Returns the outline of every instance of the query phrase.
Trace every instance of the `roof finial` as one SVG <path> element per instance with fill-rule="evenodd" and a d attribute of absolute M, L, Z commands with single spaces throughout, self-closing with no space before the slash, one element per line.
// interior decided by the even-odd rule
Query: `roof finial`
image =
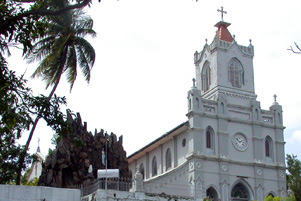
<path fill-rule="evenodd" d="M 205 40 L 206 44 L 207 44 L 207 40 L 208 42 L 207 37 Z"/>
<path fill-rule="evenodd" d="M 40 138 L 38 138 L 38 145 L 37 152 L 40 152 Z"/>
<path fill-rule="evenodd" d="M 278 105 L 277 99 L 277 95 L 275 93 L 273 97 L 274 97 L 274 103 L 272 104 L 277 105 Z"/>
<path fill-rule="evenodd" d="M 193 88 L 196 88 L 195 83 L 196 79 L 194 78 L 192 79 L 193 83 Z"/>
<path fill-rule="evenodd" d="M 253 40 L 249 39 L 250 45 L 252 45 L 252 41 Z"/>
<path fill-rule="evenodd" d="M 221 12 L 221 17 L 223 22 L 224 20 L 223 21 L 223 16 L 224 12 L 226 15 L 227 13 L 228 12 L 223 10 L 223 6 L 221 6 L 221 10 L 219 9 L 216 11 Z"/>

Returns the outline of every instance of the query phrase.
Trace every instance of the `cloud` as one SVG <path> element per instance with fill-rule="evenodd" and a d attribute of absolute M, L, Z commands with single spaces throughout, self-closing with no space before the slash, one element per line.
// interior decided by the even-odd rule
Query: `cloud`
<path fill-rule="evenodd" d="M 286 141 L 291 144 L 301 144 L 301 130 L 297 130 L 295 131 L 291 134 L 291 135 Z"/>

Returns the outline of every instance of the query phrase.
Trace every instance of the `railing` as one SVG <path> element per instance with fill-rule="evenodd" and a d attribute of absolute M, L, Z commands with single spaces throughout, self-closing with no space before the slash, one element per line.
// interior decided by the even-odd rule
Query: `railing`
<path fill-rule="evenodd" d="M 99 189 L 104 189 L 122 191 L 130 191 L 128 190 L 132 188 L 132 179 L 130 178 L 101 178 L 88 183 L 84 185 L 81 185 L 80 190 L 81 188 L 81 197 L 91 194 L 95 192 Z"/>

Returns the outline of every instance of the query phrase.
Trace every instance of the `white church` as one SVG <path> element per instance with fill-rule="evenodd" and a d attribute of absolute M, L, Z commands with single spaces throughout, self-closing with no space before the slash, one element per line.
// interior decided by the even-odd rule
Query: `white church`
<path fill-rule="evenodd" d="M 162 193 L 169 195 L 189 196 L 198 199 L 209 197 L 215 201 L 225 201 L 236 200 L 243 201 L 254 200 L 263 201 L 267 195 L 280 196 L 286 196 L 286 186 L 284 142 L 283 131 L 282 107 L 276 101 L 276 96 L 274 96 L 274 102 L 268 110 L 262 109 L 254 90 L 254 74 L 253 67 L 254 47 L 251 43 L 247 46 L 239 45 L 227 29 L 230 24 L 222 20 L 215 25 L 217 31 L 212 43 L 205 44 L 201 52 L 195 52 L 194 59 L 196 74 L 196 79 L 193 79 L 193 87 L 187 92 L 188 110 L 187 114 L 188 120 L 137 151 L 128 157 L 129 167 L 133 174 L 138 171 L 143 175 L 145 192 Z"/>

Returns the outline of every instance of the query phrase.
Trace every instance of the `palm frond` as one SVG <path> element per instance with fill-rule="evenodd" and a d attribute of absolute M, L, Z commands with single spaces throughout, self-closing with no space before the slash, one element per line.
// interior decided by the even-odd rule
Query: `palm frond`
<path fill-rule="evenodd" d="M 33 47 L 25 56 L 26 59 L 28 59 L 27 63 L 33 63 L 33 62 L 42 60 L 42 58 L 51 53 L 51 48 L 54 42 L 55 38 L 54 36 L 50 36 L 50 37 L 43 38 L 43 39 L 33 45 Z"/>
<path fill-rule="evenodd" d="M 87 61 L 91 67 L 91 70 L 93 66 L 95 61 L 96 57 L 95 51 L 93 47 L 88 41 L 83 38 L 79 37 L 76 37 L 74 41 L 76 46 L 81 48 L 82 49 L 85 56 L 87 60 Z"/>
<path fill-rule="evenodd" d="M 33 74 L 32 77 L 41 77 L 46 83 L 46 88 L 54 84 L 58 84 L 60 78 L 63 73 L 66 73 L 67 80 L 70 84 L 70 92 L 72 89 L 77 76 L 77 67 L 79 66 L 85 78 L 89 83 L 91 70 L 95 62 L 95 51 L 91 44 L 82 37 L 89 35 L 95 38 L 96 33 L 93 29 L 93 21 L 89 16 L 85 16 L 83 10 L 77 10 L 66 12 L 62 15 L 49 17 L 50 22 L 47 28 L 47 35 L 35 44 L 31 52 L 26 57 L 30 62 L 37 61 L 41 61 L 38 67 Z M 69 1 L 65 0 L 50 0 L 54 7 L 64 6 Z"/>
<path fill-rule="evenodd" d="M 90 79 L 90 75 L 91 69 L 93 66 L 92 64 L 90 69 L 90 62 L 88 61 L 89 59 L 82 48 L 84 47 L 80 46 L 77 45 L 76 47 L 78 54 L 78 62 L 81 69 L 84 77 L 87 82 L 89 83 Z"/>
<path fill-rule="evenodd" d="M 67 80 L 70 84 L 70 92 L 72 89 L 77 76 L 77 56 L 76 51 L 74 45 L 72 45 L 70 46 L 69 47 L 67 59 L 67 65 L 66 76 Z"/>

